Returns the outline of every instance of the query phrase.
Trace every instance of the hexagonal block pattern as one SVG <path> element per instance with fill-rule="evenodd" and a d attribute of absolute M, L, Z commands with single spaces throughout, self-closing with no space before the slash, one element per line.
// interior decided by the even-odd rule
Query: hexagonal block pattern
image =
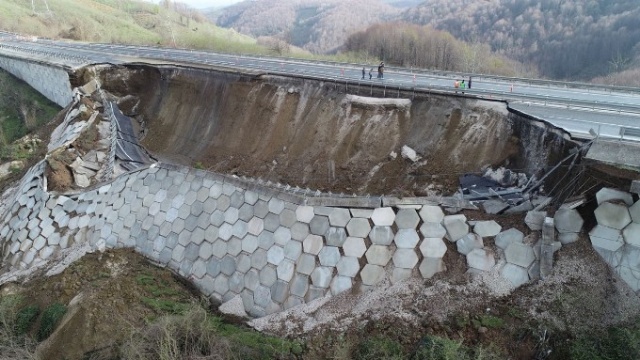
<path fill-rule="evenodd" d="M 360 269 L 360 265 L 358 259 L 354 257 L 344 256 L 340 258 L 340 259 L 336 267 L 339 275 L 344 276 L 351 277 L 355 277 L 358 273 Z"/>
<path fill-rule="evenodd" d="M 363 285 L 371 286 L 375 285 L 380 282 L 384 279 L 384 268 L 381 266 L 369 264 L 365 265 L 360 274 L 362 281 Z"/>
<path fill-rule="evenodd" d="M 371 216 L 372 222 L 373 220 L 374 225 L 379 226 L 390 226 L 394 223 L 396 215 L 391 207 L 384 207 L 380 208 L 375 208 Z M 354 236 L 361 236 L 359 235 L 351 235 Z"/>
<path fill-rule="evenodd" d="M 432 277 L 437 273 L 445 270 L 444 263 L 442 258 L 437 258 L 425 257 L 422 262 L 419 268 L 421 274 L 423 278 L 428 279 Z"/>
<path fill-rule="evenodd" d="M 394 239 L 395 244 L 398 248 L 411 249 L 415 248 L 419 241 L 419 236 L 415 229 L 399 229 Z"/>
<path fill-rule="evenodd" d="M 335 208 L 333 210 L 329 216 L 330 224 L 331 226 L 338 227 L 345 227 L 351 218 L 351 217 L 350 213 L 348 209 L 340 208 Z"/>
<path fill-rule="evenodd" d="M 389 226 L 374 226 L 369 233 L 369 237 L 372 243 L 378 245 L 390 245 L 392 242 L 395 235 L 391 227 Z"/>
<path fill-rule="evenodd" d="M 319 260 L 321 265 L 326 266 L 336 266 L 340 258 L 340 253 L 338 247 L 328 246 L 324 246 L 320 251 L 318 255 Z"/>
<path fill-rule="evenodd" d="M 395 221 L 396 225 L 399 229 L 414 229 L 418 226 L 420 219 L 417 212 L 413 209 L 400 209 L 396 215 Z"/>
<path fill-rule="evenodd" d="M 424 222 L 420 228 L 421 235 L 426 238 L 443 238 L 446 234 L 446 230 L 440 223 L 430 222 Z"/>
<path fill-rule="evenodd" d="M 527 269 L 516 265 L 511 263 L 507 263 L 500 271 L 501 275 L 508 280 L 514 287 L 518 287 L 524 284 L 529 281 L 529 275 Z M 511 246 L 518 244 L 512 244 Z"/>
<path fill-rule="evenodd" d="M 612 228 L 616 229 L 621 230 L 631 222 L 631 217 L 629 211 L 627 207 L 623 205 L 615 204 L 609 202 L 605 202 L 599 206 L 594 212 L 598 224 Z"/>
<path fill-rule="evenodd" d="M 413 249 L 397 249 L 393 256 L 393 264 L 398 268 L 408 269 L 412 269 L 415 267 L 419 260 L 417 255 Z"/>
<path fill-rule="evenodd" d="M 320 252 L 324 245 L 323 243 L 323 239 L 321 236 L 309 234 L 304 240 L 303 243 L 303 249 L 305 253 L 316 255 Z"/>
<path fill-rule="evenodd" d="M 367 249 L 363 238 L 352 237 L 348 237 L 343 245 L 343 249 L 345 256 L 349 256 L 359 258 L 363 256 Z"/>
<path fill-rule="evenodd" d="M 474 249 L 483 248 L 484 246 L 483 242 L 482 237 L 474 233 L 469 233 L 462 238 L 456 242 L 457 249 L 459 253 L 466 255 Z"/>
<path fill-rule="evenodd" d="M 442 210 L 439 206 L 431 205 L 424 205 L 420 211 L 419 214 L 423 221 L 426 222 L 438 223 L 442 222 L 444 218 L 444 214 Z"/>
<path fill-rule="evenodd" d="M 495 243 L 499 248 L 504 249 L 510 244 L 515 242 L 522 243 L 524 239 L 524 234 L 520 231 L 514 228 L 512 228 L 505 231 L 499 233 L 495 238 Z"/>
<path fill-rule="evenodd" d="M 420 249 L 424 257 L 438 258 L 442 258 L 445 254 L 447 250 L 447 246 L 441 238 L 425 238 L 420 246 Z"/>
<path fill-rule="evenodd" d="M 390 260 L 392 256 L 392 252 L 388 246 L 378 245 L 373 245 L 366 251 L 365 256 L 369 264 L 382 266 L 386 266 Z"/>
<path fill-rule="evenodd" d="M 493 254 L 485 249 L 473 249 L 467 256 L 467 263 L 469 267 L 473 268 L 478 270 L 487 271 L 491 270 L 496 263 Z"/>
<path fill-rule="evenodd" d="M 369 234 L 371 230 L 371 227 L 368 220 L 363 218 L 352 218 L 348 223 L 346 228 L 349 236 L 353 237 L 357 237 L 366 238 Z"/>

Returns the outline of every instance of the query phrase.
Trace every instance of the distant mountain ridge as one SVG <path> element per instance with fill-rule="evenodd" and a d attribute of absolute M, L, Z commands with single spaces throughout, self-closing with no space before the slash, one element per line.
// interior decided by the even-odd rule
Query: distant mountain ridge
<path fill-rule="evenodd" d="M 229 7 L 222 10 L 216 21 L 216 25 L 227 28 L 232 28 L 239 32 L 255 37 L 268 36 L 276 37 L 315 53 L 331 53 L 339 49 L 350 34 L 365 29 L 370 25 L 378 22 L 391 20 L 401 14 L 401 9 L 387 4 L 380 0 L 265 0 L 261 1 L 245 1 Z"/>

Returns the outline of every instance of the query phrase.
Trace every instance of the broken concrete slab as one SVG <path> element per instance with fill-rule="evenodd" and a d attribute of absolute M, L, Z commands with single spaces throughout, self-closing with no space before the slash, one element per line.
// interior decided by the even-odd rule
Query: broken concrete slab
<path fill-rule="evenodd" d="M 469 254 L 472 250 L 485 247 L 482 238 L 478 235 L 473 233 L 469 233 L 462 238 L 457 241 L 456 240 L 456 244 L 458 252 L 465 255 Z"/>
<path fill-rule="evenodd" d="M 535 260 L 535 254 L 533 249 L 531 246 L 516 242 L 509 244 L 505 250 L 505 255 L 507 262 L 520 266 L 525 269 L 529 267 Z"/>
<path fill-rule="evenodd" d="M 510 207 L 509 206 L 508 204 L 500 200 L 487 200 L 482 203 L 482 206 L 485 212 L 489 214 L 496 214 L 500 213 Z"/>
<path fill-rule="evenodd" d="M 447 232 L 447 237 L 449 241 L 454 242 L 460 239 L 469 233 L 469 227 L 466 221 L 466 217 L 458 217 L 457 215 L 445 216 L 443 223 L 445 228 Z"/>

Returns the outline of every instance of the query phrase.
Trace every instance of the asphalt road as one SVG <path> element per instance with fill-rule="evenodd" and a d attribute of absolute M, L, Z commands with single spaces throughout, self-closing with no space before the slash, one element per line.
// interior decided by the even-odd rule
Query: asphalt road
<path fill-rule="evenodd" d="M 310 77 L 333 81 L 364 85 L 378 85 L 392 89 L 403 88 L 440 91 L 454 93 L 453 81 L 463 79 L 459 74 L 430 72 L 416 69 L 385 67 L 384 79 L 377 79 L 377 64 L 353 64 L 313 61 L 268 57 L 244 56 L 178 49 L 44 40 L 31 41 L 8 34 L 0 34 L 0 52 L 15 53 L 26 53 L 34 57 L 43 57 L 72 66 L 81 66 L 93 63 L 119 63 L 151 61 L 200 65 L 211 65 L 269 73 Z M 537 80 L 500 78 L 480 75 L 473 75 L 472 88 L 464 90 L 466 94 L 482 98 L 506 100 L 511 107 L 564 129 L 576 137 L 591 137 L 590 130 L 603 137 L 620 138 L 621 128 L 640 130 L 640 89 L 619 89 L 575 83 L 565 83 Z M 373 79 L 369 81 L 368 72 L 373 67 Z M 640 137 L 624 136 L 630 140 L 640 141 Z M 365 80 L 362 79 L 362 67 L 365 66 Z M 466 74 L 464 80 L 470 80 Z"/>

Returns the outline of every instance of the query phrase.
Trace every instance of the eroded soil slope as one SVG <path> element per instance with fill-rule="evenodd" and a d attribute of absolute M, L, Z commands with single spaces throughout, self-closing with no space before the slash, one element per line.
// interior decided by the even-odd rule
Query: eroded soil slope
<path fill-rule="evenodd" d="M 137 67 L 107 68 L 101 71 L 103 87 L 115 95 L 127 98 L 119 105 L 139 121 L 145 146 L 161 159 L 222 172 L 261 178 L 266 180 L 326 191 L 365 194 L 425 195 L 432 189 L 446 192 L 457 188 L 457 177 L 464 173 L 481 171 L 484 167 L 509 166 L 532 172 L 553 161 L 555 156 L 564 152 L 565 143 L 560 135 L 508 113 L 505 104 L 462 97 L 405 93 L 382 88 L 348 88 L 344 85 L 307 80 L 286 79 L 262 75 L 253 76 L 195 69 Z M 416 151 L 420 160 L 408 160 L 399 155 L 405 145 Z M 535 166 L 526 168 L 531 156 L 536 157 Z"/>

